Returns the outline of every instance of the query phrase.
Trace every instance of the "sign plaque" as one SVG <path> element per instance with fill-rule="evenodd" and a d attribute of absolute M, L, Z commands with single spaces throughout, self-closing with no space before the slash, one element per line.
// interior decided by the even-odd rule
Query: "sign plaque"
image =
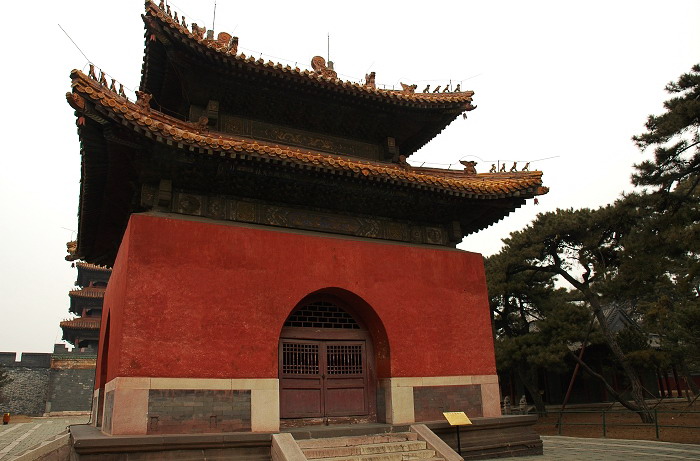
<path fill-rule="evenodd" d="M 457 437 L 457 451 L 461 457 L 461 450 L 460 431 L 459 429 L 461 425 L 471 425 L 472 423 L 464 412 L 443 412 L 444 417 L 445 417 L 450 425 L 456 427 Z"/>
<path fill-rule="evenodd" d="M 466 425 L 471 425 L 472 423 L 464 412 L 443 412 L 444 417 L 446 418 L 449 424 L 453 426 Z"/>

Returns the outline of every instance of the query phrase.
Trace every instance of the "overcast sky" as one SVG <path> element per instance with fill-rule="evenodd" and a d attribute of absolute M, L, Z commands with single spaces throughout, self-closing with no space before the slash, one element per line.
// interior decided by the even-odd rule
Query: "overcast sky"
<path fill-rule="evenodd" d="M 327 37 L 330 32 L 330 57 L 342 79 L 360 81 L 368 71 L 375 71 L 377 84 L 399 88 L 402 81 L 419 87 L 461 83 L 462 89 L 474 90 L 477 109 L 452 123 L 442 134 L 410 158 L 411 163 L 446 166 L 464 158 L 478 161 L 477 170 L 484 173 L 494 161 L 531 161 L 531 167 L 544 171 L 544 183 L 552 190 L 535 205 L 530 201 L 500 223 L 465 239 L 460 248 L 489 255 L 499 251 L 501 239 L 530 222 L 537 213 L 568 207 L 596 207 L 612 201 L 630 187 L 631 165 L 644 157 L 629 139 L 642 131 L 647 114 L 662 112 L 663 87 L 700 60 L 700 1 L 455 1 L 429 2 L 235 1 L 218 0 L 215 28 L 240 37 L 239 51 L 294 66 L 309 67 L 313 55 L 327 56 Z M 71 68 L 86 69 L 88 59 L 129 88 L 138 88 L 144 43 L 141 1 L 69 1 L 4 2 L 2 90 L 5 104 L 2 111 L 3 147 L 0 176 L 2 259 L 1 272 L 0 351 L 49 351 L 61 338 L 60 321 L 68 318 L 69 292 L 77 274 L 64 259 L 66 242 L 75 238 L 80 178 L 79 143 L 72 111 L 65 101 Z M 201 25 L 212 26 L 214 1 L 177 0 L 171 7 Z M 87 60 L 59 27 L 59 23 L 81 49 Z"/>

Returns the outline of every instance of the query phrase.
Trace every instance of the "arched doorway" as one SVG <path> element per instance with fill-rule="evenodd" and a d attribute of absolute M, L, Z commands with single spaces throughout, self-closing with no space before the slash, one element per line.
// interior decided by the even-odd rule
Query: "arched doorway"
<path fill-rule="evenodd" d="M 280 399 L 280 417 L 284 420 L 292 420 L 322 418 L 326 421 L 336 422 L 357 421 L 376 421 L 376 372 L 374 362 L 374 352 L 370 333 L 352 307 L 339 298 L 328 295 L 315 295 L 302 300 L 288 317 L 280 334 L 279 355 Z"/>

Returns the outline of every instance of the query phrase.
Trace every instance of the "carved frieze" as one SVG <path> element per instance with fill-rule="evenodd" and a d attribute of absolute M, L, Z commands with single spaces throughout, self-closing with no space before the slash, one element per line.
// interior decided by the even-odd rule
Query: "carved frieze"
<path fill-rule="evenodd" d="M 430 226 L 392 220 L 384 218 L 356 216 L 298 208 L 274 205 L 262 202 L 219 196 L 209 196 L 174 190 L 172 203 L 168 211 L 184 215 L 201 216 L 219 220 L 226 220 L 287 228 L 317 231 L 361 237 L 435 245 L 452 245 L 448 237 L 448 229 L 441 226 Z M 150 185 L 143 185 L 141 191 L 141 206 L 147 209 L 157 208 L 157 187 Z"/>

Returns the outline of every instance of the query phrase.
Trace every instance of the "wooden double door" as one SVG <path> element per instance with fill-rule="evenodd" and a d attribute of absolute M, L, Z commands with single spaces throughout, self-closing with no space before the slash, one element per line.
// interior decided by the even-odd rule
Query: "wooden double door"
<path fill-rule="evenodd" d="M 368 386 L 368 372 L 366 340 L 317 340 L 281 339 L 279 354 L 280 386 L 280 418 L 302 418 L 356 416 L 367 415 L 369 411 Z"/>

